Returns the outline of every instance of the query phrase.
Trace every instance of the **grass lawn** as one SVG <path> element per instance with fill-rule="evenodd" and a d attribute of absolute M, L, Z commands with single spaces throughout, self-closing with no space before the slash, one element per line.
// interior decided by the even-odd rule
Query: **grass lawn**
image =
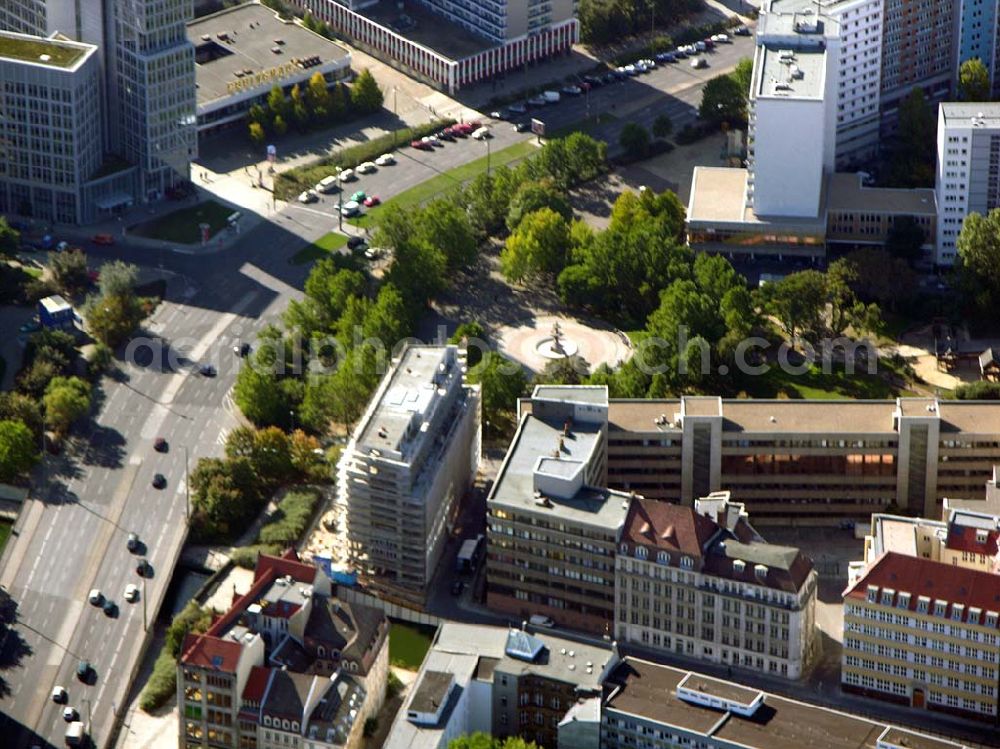
<path fill-rule="evenodd" d="M 12 521 L 4 520 L 0 520 L 0 553 L 2 553 L 10 535 L 13 525 Z"/>
<path fill-rule="evenodd" d="M 227 225 L 226 220 L 233 213 L 233 209 L 213 201 L 207 201 L 198 205 L 186 207 L 152 220 L 129 227 L 129 231 L 139 236 L 186 244 L 198 244 L 201 240 L 201 231 L 198 224 L 205 223 L 209 224 L 212 236 Z"/>
<path fill-rule="evenodd" d="M 896 371 L 886 360 L 879 360 L 879 373 L 867 374 L 861 366 L 855 368 L 854 374 L 848 375 L 841 369 L 835 369 L 828 373 L 824 373 L 820 364 L 815 364 L 801 375 L 783 371 L 779 366 L 772 364 L 767 372 L 759 376 L 745 375 L 740 379 L 738 387 L 751 397 L 768 398 L 783 396 L 794 399 L 885 399 L 907 394 L 893 386 L 889 379 L 896 375 Z"/>
<path fill-rule="evenodd" d="M 313 262 L 324 257 L 333 252 L 338 250 L 346 244 L 348 240 L 348 236 L 333 232 L 324 235 L 311 244 L 305 246 L 294 255 L 292 257 L 290 262 L 297 265 Z"/>
<path fill-rule="evenodd" d="M 53 66 L 68 68 L 84 55 L 85 50 L 79 47 L 66 44 L 61 44 L 42 39 L 2 38 L 0 42 L 0 55 L 28 62 L 38 62 L 43 54 L 49 57 L 48 63 Z"/>
<path fill-rule="evenodd" d="M 384 203 L 369 210 L 365 215 L 349 220 L 353 224 L 359 226 L 372 226 L 375 218 L 386 206 L 391 205 L 407 208 L 422 204 L 445 194 L 486 171 L 487 163 L 493 168 L 519 161 L 538 149 L 532 140 L 525 140 L 450 170 L 411 188 L 389 199 Z"/>
<path fill-rule="evenodd" d="M 391 618 L 389 636 L 389 658 L 392 665 L 415 671 L 419 670 L 421 664 L 432 643 L 433 637 L 436 630 L 433 626 L 415 624 Z"/>

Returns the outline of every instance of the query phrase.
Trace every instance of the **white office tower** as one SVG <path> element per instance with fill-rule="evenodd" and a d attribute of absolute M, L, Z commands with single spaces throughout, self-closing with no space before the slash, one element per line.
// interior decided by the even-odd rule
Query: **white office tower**
<path fill-rule="evenodd" d="M 383 379 L 350 439 L 338 466 L 338 502 L 345 507 L 350 563 L 365 585 L 422 605 L 463 496 L 473 481 L 480 453 L 479 387 L 463 383 L 464 364 L 455 346 L 413 346 L 407 347 Z"/>
<path fill-rule="evenodd" d="M 1000 103 L 944 103 L 939 106 L 937 138 L 937 168 L 935 189 L 938 215 L 935 263 L 941 265 L 953 265 L 957 256 L 956 243 L 965 217 L 971 212 L 984 214 L 1000 206 Z"/>
<path fill-rule="evenodd" d="M 757 34 L 750 96 L 747 203 L 758 217 L 819 217 L 825 176 L 834 171 L 835 151 L 835 66 L 838 38 L 836 22 L 807 9 L 794 13 L 769 13 L 761 16 Z"/>
<path fill-rule="evenodd" d="M 844 169 L 872 158 L 877 151 L 879 130 L 879 103 L 882 49 L 884 0 L 771 0 L 765 5 L 762 16 L 787 15 L 807 24 L 811 16 L 820 25 L 824 36 L 838 38 L 833 62 L 835 85 L 836 127 L 835 149 L 837 169 Z M 768 28 L 767 21 L 762 21 L 761 28 Z M 828 54 L 835 52 L 828 44 Z"/>

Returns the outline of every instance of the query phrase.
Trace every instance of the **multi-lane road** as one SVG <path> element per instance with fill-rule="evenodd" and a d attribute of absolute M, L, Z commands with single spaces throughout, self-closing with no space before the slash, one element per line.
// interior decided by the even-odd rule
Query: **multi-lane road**
<path fill-rule="evenodd" d="M 45 475 L 23 511 L 4 556 L 0 582 L 18 605 L 18 622 L 1 649 L 16 662 L 0 673 L 0 736 L 4 747 L 63 746 L 62 707 L 51 703 L 51 688 L 58 684 L 69 690 L 69 703 L 89 722 L 96 746 L 104 747 L 122 706 L 142 647 L 144 632 L 164 596 L 176 556 L 185 537 L 185 474 L 198 458 L 221 453 L 226 433 L 238 422 L 229 395 L 240 361 L 231 350 L 237 341 L 252 340 L 256 331 L 277 317 L 301 286 L 308 268 L 288 263 L 300 246 L 337 226 L 334 195 L 308 207 L 292 203 L 272 221 L 262 222 L 227 251 L 207 256 L 177 254 L 123 245 L 90 250 L 91 257 L 120 258 L 145 266 L 168 267 L 167 298 L 147 324 L 146 338 L 183 354 L 175 366 L 164 365 L 167 357 L 142 350 L 120 366 L 120 375 L 105 380 L 100 406 L 92 425 L 63 456 L 46 460 Z M 671 115 L 677 127 L 694 114 L 704 81 L 750 53 L 749 41 L 739 39 L 708 56 L 712 67 L 696 71 L 681 61 L 619 84 L 607 86 L 534 112 L 552 129 L 564 128 L 593 114 L 628 108 L 628 115 L 598 128 L 612 128 L 630 120 L 649 125 L 661 112 Z M 468 139 L 428 152 L 402 148 L 396 164 L 348 184 L 347 193 L 360 189 L 384 199 L 487 153 L 487 144 Z M 128 583 L 144 584 L 136 572 L 137 556 L 125 548 L 129 532 L 138 533 L 153 571 L 135 604 L 125 603 L 122 593 Z M 515 133 L 509 123 L 493 123 L 492 153 L 529 136 Z M 96 588 L 119 604 L 114 618 L 86 602 L 89 589 Z M 87 685 L 76 679 L 78 661 L 92 662 L 96 677 Z M 197 363 L 214 362 L 219 374 L 213 378 L 198 374 Z M 163 454 L 152 449 L 156 437 L 166 438 L 170 449 Z M 155 472 L 168 479 L 163 491 L 150 486 Z M 610 131 L 605 137 L 615 143 L 618 134 Z"/>

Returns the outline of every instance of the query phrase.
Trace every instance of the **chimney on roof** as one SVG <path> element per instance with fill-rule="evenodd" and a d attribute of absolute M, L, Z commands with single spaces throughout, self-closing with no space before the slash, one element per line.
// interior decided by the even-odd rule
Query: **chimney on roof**
<path fill-rule="evenodd" d="M 568 419 L 564 421 L 563 430 L 563 436 L 569 436 L 571 430 L 572 424 L 572 419 Z"/>
<path fill-rule="evenodd" d="M 558 441 L 558 451 L 561 452 L 564 450 L 564 441 L 563 437 L 560 437 Z"/>

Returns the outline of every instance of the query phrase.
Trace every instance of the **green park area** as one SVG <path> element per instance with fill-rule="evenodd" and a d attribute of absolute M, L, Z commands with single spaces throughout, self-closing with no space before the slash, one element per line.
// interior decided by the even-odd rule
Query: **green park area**
<path fill-rule="evenodd" d="M 393 618 L 390 622 L 389 643 L 389 657 L 392 665 L 415 671 L 418 670 L 431 646 L 436 629 L 431 626 L 411 623 Z"/>
<path fill-rule="evenodd" d="M 232 208 L 211 200 L 200 204 L 183 208 L 160 217 L 129 227 L 129 232 L 137 236 L 185 244 L 198 244 L 201 240 L 200 224 L 209 224 L 211 236 L 215 234 L 227 226 L 227 219 L 234 212 Z"/>
<path fill-rule="evenodd" d="M 335 232 L 331 232 L 324 235 L 312 243 L 305 246 L 291 257 L 290 262 L 297 265 L 310 263 L 323 258 L 343 247 L 348 241 L 348 236 Z"/>

